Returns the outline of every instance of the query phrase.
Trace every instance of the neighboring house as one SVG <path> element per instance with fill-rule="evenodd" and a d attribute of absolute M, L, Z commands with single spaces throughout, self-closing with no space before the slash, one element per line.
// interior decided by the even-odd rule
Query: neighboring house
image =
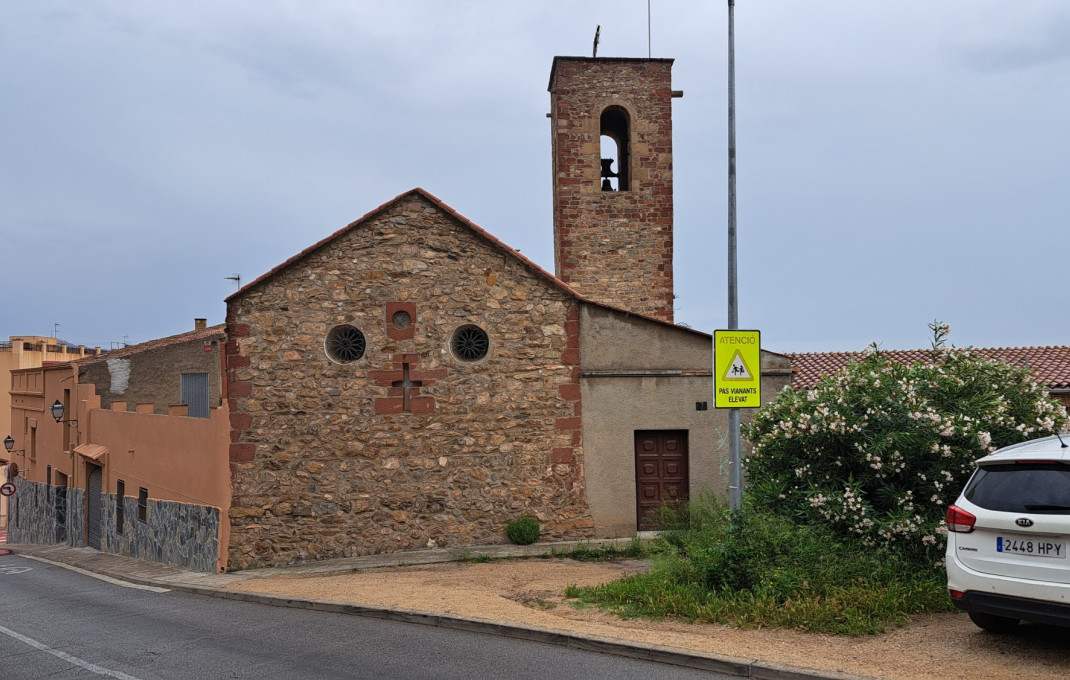
<path fill-rule="evenodd" d="M 84 346 L 75 346 L 53 337 L 31 336 L 10 336 L 7 342 L 0 341 L 0 386 L 9 384 L 11 371 L 18 369 L 39 367 L 47 364 L 73 361 L 83 357 L 102 354 L 99 347 L 87 350 Z M 13 433 L 11 417 L 11 403 L 10 394 L 5 390 L 0 390 L 0 440 Z M 7 526 L 8 498 L 0 496 L 0 529 Z M 7 480 L 6 453 L 0 450 L 0 480 Z"/>
<path fill-rule="evenodd" d="M 504 524 L 524 514 L 539 517 L 545 539 L 627 536 L 655 527 L 651 512 L 708 490 L 727 498 L 727 412 L 713 409 L 712 336 L 673 324 L 672 149 L 670 60 L 557 58 L 550 79 L 553 156 L 555 274 L 550 274 L 422 189 L 408 191 L 290 258 L 227 298 L 226 324 L 81 361 L 74 376 L 79 426 L 75 439 L 64 442 L 52 419 L 43 419 L 51 463 L 100 515 L 68 516 L 67 542 L 90 541 L 99 526 L 101 549 L 185 564 L 215 551 L 216 566 L 232 570 L 393 551 L 504 542 Z M 122 537 L 113 526 L 119 479 L 125 482 L 124 518 L 134 511 L 134 486 L 144 487 L 150 499 L 175 505 L 149 508 L 147 528 L 125 521 Z M 792 377 L 788 357 L 763 351 L 760 366 L 764 399 L 771 399 Z M 181 530 L 183 512 L 193 512 L 217 542 L 190 557 L 188 541 L 170 542 L 168 531 Z M 16 536 L 55 541 L 55 510 L 38 500 Z M 18 385 L 36 414 L 62 388 L 58 379 L 45 371 L 41 388 Z M 39 499 L 48 474 L 40 451 L 17 495 Z M 192 417 L 207 384 L 209 419 L 162 415 L 184 401 Z"/>
<path fill-rule="evenodd" d="M 226 446 L 230 423 L 219 392 L 221 326 L 197 330 L 72 363 L 12 371 L 10 388 L 15 445 L 12 457 L 19 467 L 8 535 L 11 542 L 65 543 L 208 571 L 225 568 L 230 493 Z M 185 371 L 208 374 L 209 393 L 182 404 Z M 209 413 L 190 418 L 188 410 L 207 402 Z M 49 407 L 57 402 L 64 408 L 60 423 L 55 419 Z M 163 401 L 143 401 L 153 397 Z"/>
<path fill-rule="evenodd" d="M 982 357 L 1029 369 L 1038 384 L 1045 387 L 1051 395 L 1070 408 L 1070 346 L 1041 346 L 1037 347 L 998 348 L 969 348 L 970 351 Z M 808 389 L 817 384 L 824 376 L 831 375 L 862 356 L 863 352 L 788 353 L 794 372 L 791 384 L 795 389 Z M 928 362 L 932 360 L 932 350 L 920 349 L 916 350 L 881 350 L 884 356 L 901 363 Z"/>
<path fill-rule="evenodd" d="M 125 402 L 127 411 L 134 411 L 138 404 L 153 404 L 155 414 L 167 414 L 173 405 L 188 405 L 188 416 L 207 418 L 211 409 L 221 406 L 221 343 L 224 338 L 223 325 L 208 328 L 205 319 L 194 319 L 195 331 L 113 350 L 104 355 L 78 361 L 79 383 L 93 383 L 103 409 L 113 409 L 114 402 Z"/>

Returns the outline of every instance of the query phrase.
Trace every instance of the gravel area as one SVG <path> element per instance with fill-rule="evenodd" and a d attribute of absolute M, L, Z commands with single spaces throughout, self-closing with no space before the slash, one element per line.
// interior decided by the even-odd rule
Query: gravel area
<path fill-rule="evenodd" d="M 562 594 L 568 584 L 597 585 L 646 568 L 645 561 L 629 560 L 590 563 L 564 559 L 516 559 L 483 563 L 459 562 L 421 566 L 371 569 L 342 575 L 259 577 L 231 585 L 230 589 L 286 596 L 439 613 L 582 633 L 783 664 L 803 668 L 882 678 L 982 679 L 1064 679 L 1070 676 L 1070 629 L 1022 625 L 1016 634 L 999 636 L 982 632 L 961 613 L 918 616 L 908 625 L 880 635 L 841 637 L 784 630 L 742 630 L 724 626 L 624 619 L 569 605 Z"/>

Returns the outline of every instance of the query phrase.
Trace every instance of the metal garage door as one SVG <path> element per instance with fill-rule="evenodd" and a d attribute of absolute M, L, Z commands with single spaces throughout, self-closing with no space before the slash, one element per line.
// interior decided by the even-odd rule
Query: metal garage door
<path fill-rule="evenodd" d="M 88 506 L 87 511 L 87 529 L 88 545 L 95 549 L 100 550 L 101 546 L 102 491 L 102 468 L 92 465 L 88 476 L 87 491 Z"/>

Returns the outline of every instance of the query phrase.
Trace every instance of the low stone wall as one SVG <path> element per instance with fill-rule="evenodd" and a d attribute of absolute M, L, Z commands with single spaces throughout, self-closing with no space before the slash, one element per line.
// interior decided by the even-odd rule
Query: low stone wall
<path fill-rule="evenodd" d="M 145 560 L 172 564 L 199 571 L 216 572 L 217 562 L 220 513 L 218 508 L 163 501 L 148 500 L 146 522 L 138 521 L 138 498 L 127 496 L 123 498 L 123 527 L 121 535 L 116 530 L 116 496 L 105 494 L 102 512 L 103 531 L 102 536 L 102 550 Z"/>
<path fill-rule="evenodd" d="M 10 502 L 8 536 L 8 540 L 13 543 L 40 543 L 47 544 L 66 543 L 68 537 L 66 516 L 61 523 L 57 522 L 57 501 L 59 489 L 44 484 L 16 478 L 14 481 L 18 489 Z"/>
<path fill-rule="evenodd" d="M 123 497 L 124 518 L 122 534 L 116 532 L 116 495 L 104 494 L 102 498 L 102 520 L 101 545 L 102 551 L 214 573 L 216 569 L 219 544 L 220 512 L 218 508 L 152 500 L 148 501 L 146 522 L 138 521 L 137 497 Z M 67 489 L 19 479 L 8 530 L 8 540 L 14 543 L 63 544 L 79 547 L 86 546 L 85 491 L 78 489 Z M 62 493 L 66 494 L 65 513 L 62 503 L 56 503 Z"/>
<path fill-rule="evenodd" d="M 86 502 L 85 496 L 86 492 L 82 489 L 70 488 L 68 492 L 67 505 L 67 543 L 72 546 L 79 547 L 87 545 L 87 520 L 85 514 Z"/>

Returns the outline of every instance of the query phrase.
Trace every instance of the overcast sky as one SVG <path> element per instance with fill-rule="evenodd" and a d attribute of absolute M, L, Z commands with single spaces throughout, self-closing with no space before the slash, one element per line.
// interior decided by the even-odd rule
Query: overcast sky
<path fill-rule="evenodd" d="M 548 75 L 554 55 L 590 56 L 595 26 L 601 25 L 599 56 L 648 56 L 647 0 L 204 0 L 0 2 L 0 335 L 53 335 L 90 346 L 140 342 L 192 329 L 194 316 L 221 324 L 236 273 L 246 282 L 400 193 L 420 186 L 553 273 Z M 764 348 L 776 351 L 857 350 L 874 341 L 889 349 L 926 347 L 932 320 L 950 322 L 956 346 L 1016 346 L 1070 343 L 1070 133 L 1070 3 L 1065 0 L 737 0 L 736 13 L 740 327 L 761 329 Z M 652 0 L 651 55 L 674 58 L 673 87 L 686 93 L 674 102 L 676 320 L 706 333 L 727 326 L 727 1 Z"/>

